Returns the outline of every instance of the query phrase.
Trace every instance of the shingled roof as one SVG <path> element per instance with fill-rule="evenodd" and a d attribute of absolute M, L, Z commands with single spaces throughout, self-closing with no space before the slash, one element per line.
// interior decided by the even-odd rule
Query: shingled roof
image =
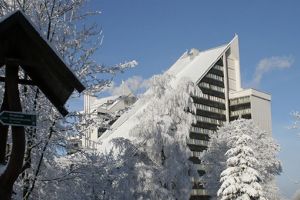
<path fill-rule="evenodd" d="M 38 86 L 45 95 L 63 116 L 67 115 L 68 111 L 65 109 L 64 105 L 74 90 L 81 92 L 86 88 L 83 85 L 72 72 L 67 65 L 47 40 L 43 38 L 43 37 L 26 16 L 21 11 L 17 11 L 5 17 L 0 21 L 0 66 L 11 64 L 19 65 L 28 75 L 33 82 Z"/>

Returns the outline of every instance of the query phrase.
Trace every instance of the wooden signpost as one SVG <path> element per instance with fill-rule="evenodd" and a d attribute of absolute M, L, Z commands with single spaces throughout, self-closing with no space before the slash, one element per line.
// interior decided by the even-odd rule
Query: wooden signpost
<path fill-rule="evenodd" d="M 0 114 L 0 123 L 3 125 L 23 126 L 27 126 L 34 127 L 36 126 L 36 115 L 24 113 L 18 112 L 6 111 L 2 111 Z"/>
<path fill-rule="evenodd" d="M 19 93 L 18 84 L 34 85 L 39 88 L 49 100 L 64 117 L 69 112 L 65 109 L 64 105 L 74 90 L 82 92 L 85 88 L 64 62 L 59 55 L 34 27 L 32 24 L 21 11 L 17 11 L 5 17 L 0 22 L 0 68 L 5 66 L 5 77 L 0 77 L 0 81 L 5 82 L 4 98 L 0 110 L 0 164 L 6 164 L 6 168 L 0 176 L 0 200 L 10 200 L 14 183 L 21 172 L 23 165 L 25 146 L 25 137 L 24 126 L 36 126 L 36 116 L 31 114 L 22 113 L 22 108 Z M 8 126 L 11 126 L 12 138 L 12 148 L 8 163 L 5 156 L 8 134 Z M 28 75 L 29 79 L 20 79 L 18 74 L 21 69 Z"/>

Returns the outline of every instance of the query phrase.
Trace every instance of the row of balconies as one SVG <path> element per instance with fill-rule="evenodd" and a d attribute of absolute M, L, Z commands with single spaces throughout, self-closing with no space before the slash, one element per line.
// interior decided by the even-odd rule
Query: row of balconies
<path fill-rule="evenodd" d="M 213 130 L 201 128 L 192 126 L 190 130 L 192 132 L 198 133 L 201 134 L 205 134 L 209 135 L 215 133 L 215 131 Z"/>
<path fill-rule="evenodd" d="M 201 104 L 196 103 L 194 104 L 196 108 L 202 110 L 211 112 L 219 114 L 225 114 L 225 110 L 218 108 L 213 107 Z"/>
<path fill-rule="evenodd" d="M 191 195 L 194 196 L 208 196 L 209 195 L 207 190 L 203 189 L 193 189 Z"/>
<path fill-rule="evenodd" d="M 223 82 L 224 79 L 223 76 L 219 76 L 215 74 L 209 73 L 206 75 L 206 77 L 216 80 Z"/>
<path fill-rule="evenodd" d="M 215 65 L 213 68 L 213 69 L 217 69 L 218 70 L 223 71 L 223 66 L 219 65 Z"/>
<path fill-rule="evenodd" d="M 213 124 L 218 126 L 223 125 L 224 120 L 223 122 L 223 120 L 214 119 L 206 117 L 200 116 L 196 116 L 196 120 L 200 122 L 203 122 Z"/>
<path fill-rule="evenodd" d="M 204 146 L 208 146 L 208 141 L 202 140 L 192 139 L 188 138 L 187 140 L 187 144 L 198 145 Z"/>
<path fill-rule="evenodd" d="M 204 82 L 200 82 L 202 83 L 199 83 L 199 87 L 203 87 L 208 89 L 213 90 L 215 91 L 224 93 L 224 91 L 225 91 L 223 87 L 221 87 L 214 85 Z"/>
<path fill-rule="evenodd" d="M 232 111 L 230 112 L 230 116 L 239 116 L 247 114 L 251 114 L 251 108 L 247 108 L 249 109 L 238 110 L 236 111 Z"/>
<path fill-rule="evenodd" d="M 213 96 L 206 94 L 203 93 L 200 89 L 196 89 L 195 93 L 192 95 L 191 96 L 197 97 L 205 99 L 216 102 L 221 103 L 225 103 L 225 99 L 224 98 L 216 97 L 218 96 Z"/>
<path fill-rule="evenodd" d="M 229 100 L 230 104 L 230 106 L 241 104 L 247 103 L 250 102 L 250 96 L 245 96 L 247 97 L 243 97 L 232 99 Z"/>

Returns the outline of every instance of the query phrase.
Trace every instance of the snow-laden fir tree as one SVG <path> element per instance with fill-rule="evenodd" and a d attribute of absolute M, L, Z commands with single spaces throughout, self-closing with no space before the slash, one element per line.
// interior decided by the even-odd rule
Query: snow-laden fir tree
<path fill-rule="evenodd" d="M 134 143 L 155 165 L 155 188 L 152 188 L 153 192 L 152 199 L 189 199 L 192 186 L 191 177 L 197 177 L 197 172 L 192 163 L 188 160 L 191 155 L 190 150 L 186 147 L 186 142 L 191 124 L 195 121 L 195 117 L 190 113 L 195 110 L 190 95 L 194 87 L 192 83 L 187 80 L 183 80 L 178 83 L 176 87 L 171 84 L 175 80 L 170 75 L 161 75 L 152 77 L 150 89 L 141 100 L 145 102 L 147 105 L 139 117 L 139 122 L 131 131 L 131 135 L 135 137 Z"/>
<path fill-rule="evenodd" d="M 247 130 L 247 134 L 252 138 L 252 142 L 249 144 L 253 151 L 258 162 L 255 168 L 260 174 L 260 182 L 267 199 L 277 200 L 281 199 L 275 179 L 275 176 L 280 174 L 282 170 L 280 161 L 278 160 L 277 155 L 279 147 L 273 139 L 271 134 L 261 130 L 256 126 L 252 120 L 240 119 L 226 124 L 219 128 L 217 132 L 211 135 L 207 151 L 203 152 L 201 159 L 206 166 L 206 174 L 202 177 L 201 177 L 212 199 L 217 199 L 217 192 L 220 187 L 220 174 L 226 167 L 226 161 L 228 158 L 224 153 L 233 147 L 235 141 L 234 137 L 242 134 L 240 127 L 243 127 L 243 130 Z"/>
<path fill-rule="evenodd" d="M 233 147 L 228 150 L 225 154 L 228 158 L 226 162 L 226 169 L 221 173 L 221 177 L 220 182 L 222 183 L 219 190 L 217 194 L 221 200 L 265 200 L 262 187 L 260 184 L 260 173 L 254 168 L 257 166 L 258 162 L 251 147 L 248 145 L 252 142 L 252 138 L 247 134 L 243 133 L 244 131 L 246 132 L 248 130 L 242 130 L 241 136 L 233 136 L 233 140 L 235 140 Z"/>

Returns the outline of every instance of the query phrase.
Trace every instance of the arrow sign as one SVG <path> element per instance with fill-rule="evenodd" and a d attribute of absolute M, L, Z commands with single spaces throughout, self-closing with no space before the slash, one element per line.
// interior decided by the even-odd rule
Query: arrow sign
<path fill-rule="evenodd" d="M 8 111 L 4 111 L 0 113 L 0 122 L 4 125 L 22 126 L 28 126 L 35 127 L 36 125 L 36 115 L 32 114 L 23 113 L 19 112 Z"/>

